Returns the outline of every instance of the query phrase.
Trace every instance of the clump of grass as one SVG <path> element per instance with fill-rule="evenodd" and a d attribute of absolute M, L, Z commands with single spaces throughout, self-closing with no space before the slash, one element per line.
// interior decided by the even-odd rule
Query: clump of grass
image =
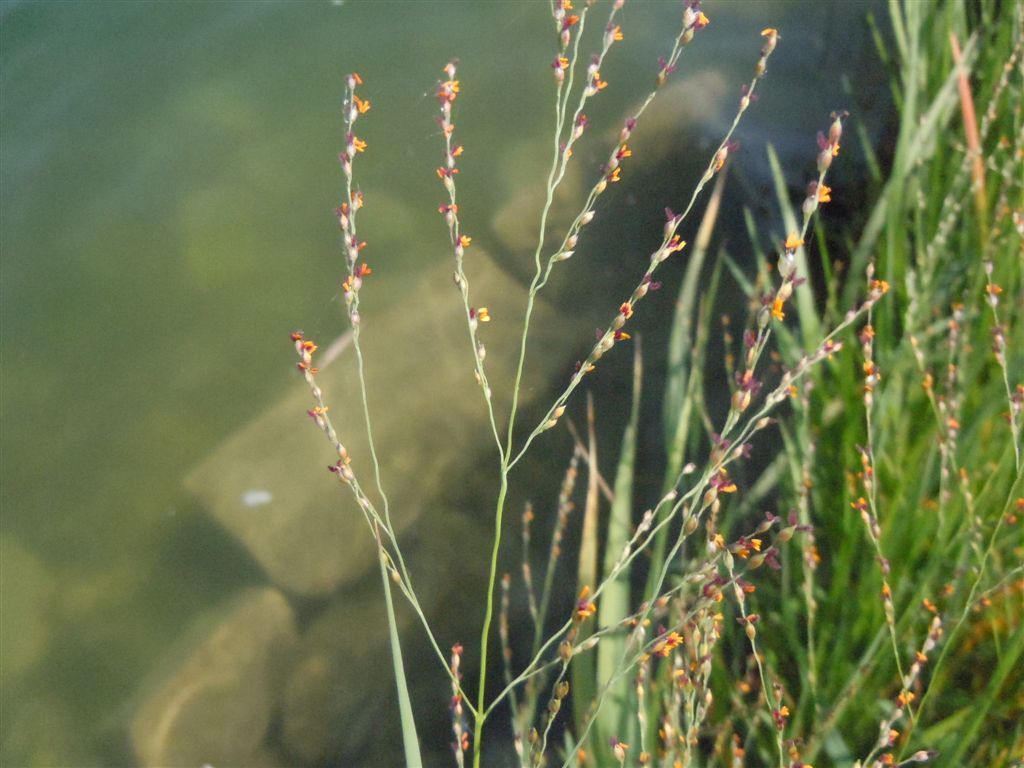
<path fill-rule="evenodd" d="M 342 166 L 347 190 L 338 214 L 345 254 L 344 299 L 353 334 L 370 455 L 352 461 L 331 422 L 313 363 L 316 343 L 293 333 L 301 371 L 316 401 L 310 415 L 338 454 L 331 470 L 353 495 L 379 552 L 408 765 L 420 765 L 414 710 L 405 681 L 391 593 L 393 585 L 413 606 L 452 688 L 455 764 L 480 766 L 487 723 L 511 711 L 513 753 L 521 766 L 561 765 L 827 764 L 898 765 L 934 761 L 949 765 L 1007 759 L 1022 736 L 1003 697 L 1019 680 L 1022 573 L 1018 521 L 1022 508 L 1020 314 L 1008 311 L 1004 298 L 1022 299 L 1022 39 L 1020 8 L 949 3 L 933 14 L 913 2 L 890 7 L 894 52 L 885 47 L 901 122 L 890 170 L 859 235 L 829 233 L 818 213 L 835 193 L 825 181 L 848 141 L 849 116 L 836 111 L 807 151 L 817 170 L 794 207 L 782 169 L 770 152 L 785 231 L 764 233 L 747 217 L 756 254 L 767 241 L 775 257 L 761 257 L 754 277 L 744 273 L 726 252 L 718 254 L 709 281 L 705 268 L 734 131 L 751 102 L 781 35 L 768 27 L 733 120 L 679 213 L 667 207 L 661 242 L 584 359 L 536 424 L 523 426 L 519 407 L 534 307 L 550 277 L 586 245 L 585 230 L 596 217 L 622 215 L 600 204 L 629 166 L 631 135 L 642 128 L 643 115 L 709 21 L 696 2 L 684 3 L 681 22 L 656 70 L 652 90 L 623 124 L 576 216 L 555 248 L 545 252 L 552 202 L 589 124 L 585 110 L 605 87 L 600 68 L 623 37 L 615 0 L 589 59 L 584 34 L 594 9 L 556 0 L 551 6 L 555 40 L 554 140 L 508 412 L 500 413 L 487 375 L 485 326 L 491 315 L 472 294 L 472 237 L 462 230 L 457 182 L 461 153 L 452 117 L 462 90 L 452 61 L 436 89 L 444 159 L 436 171 L 447 195 L 439 210 L 447 229 L 473 366 L 498 459 L 494 527 L 475 694 L 462 686 L 462 645 L 443 653 L 419 601 L 393 527 L 376 454 L 360 342 L 360 293 L 370 272 L 355 223 L 363 198 L 354 182 L 354 162 L 366 148 L 354 126 L 370 108 L 358 75 L 349 75 Z M 667 455 L 658 503 L 636 514 L 636 454 L 643 361 L 638 338 L 634 342 L 633 404 L 612 482 L 601 476 L 590 402 L 585 437 L 568 421 L 567 410 L 588 376 L 624 342 L 662 263 L 690 256 L 672 328 L 664 422 Z M 542 578 L 537 578 L 531 556 L 533 508 L 523 513 L 521 583 L 530 616 L 529 660 L 515 665 L 509 617 L 514 580 L 498 573 L 511 473 L 538 439 L 567 422 L 576 441 L 562 484 Z M 715 296 L 724 265 L 751 300 L 738 345 L 728 322 L 722 362 L 707 358 Z M 562 553 L 581 470 L 587 472 L 574 605 L 566 610 L 553 599 Z M 731 374 L 731 398 L 720 415 L 703 395 L 703 371 L 718 364 Z M 712 182 L 716 182 L 691 250 L 678 233 Z M 495 617 L 505 686 L 496 693 L 486 690 Z M 750 463 L 750 450 L 775 434 L 782 446 L 765 468 Z M 982 723 L 1006 733 L 977 751 Z M 826 285 L 818 295 L 807 281 L 816 257 Z M 985 680 L 963 680 L 979 658 L 990 667 Z M 360 483 L 367 459 L 374 476 L 376 502 Z M 602 495 L 610 506 L 604 531 L 598 524 Z M 758 468 L 753 483 L 742 479 L 744 467 Z"/>

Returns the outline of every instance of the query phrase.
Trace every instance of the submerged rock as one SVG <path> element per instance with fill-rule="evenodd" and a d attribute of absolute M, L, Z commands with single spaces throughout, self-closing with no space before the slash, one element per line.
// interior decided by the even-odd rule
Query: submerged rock
<path fill-rule="evenodd" d="M 154 685 L 139 708 L 130 727 L 132 745 L 140 763 L 147 766 L 222 765 L 243 765 L 258 756 L 271 720 L 280 687 L 282 674 L 294 647 L 296 637 L 292 610 L 283 595 L 275 589 L 248 589 L 225 608 L 212 627 L 194 641 L 183 662 Z"/>
<path fill-rule="evenodd" d="M 288 754 L 304 764 L 391 765 L 401 762 L 401 735 L 381 580 L 375 572 L 358 584 L 346 587 L 303 633 L 285 689 L 282 705 L 281 740 Z M 438 748 L 446 763 L 451 758 L 447 746 L 450 723 L 448 680 L 442 666 L 454 642 L 472 637 L 479 631 L 482 597 L 477 583 L 486 571 L 486 547 L 467 548 L 464 542 L 482 539 L 481 526 L 457 512 L 441 509 L 417 525 L 408 565 L 424 613 L 430 618 L 444 661 L 438 658 L 416 616 L 393 586 L 408 686 L 417 714 L 417 723 L 424 749 Z"/>
<path fill-rule="evenodd" d="M 400 535 L 432 509 L 454 481 L 463 477 L 467 459 L 485 458 L 490 462 L 496 452 L 486 409 L 475 375 L 463 306 L 451 284 L 451 261 L 447 257 L 425 272 L 410 296 L 385 316 L 365 311 L 362 336 L 374 436 L 395 530 Z M 369 531 L 349 492 L 328 474 L 325 467 L 337 460 L 326 440 L 310 425 L 305 413 L 313 402 L 305 384 L 298 380 L 283 400 L 233 435 L 184 481 L 212 516 L 251 553 L 273 583 L 295 595 L 324 596 L 375 571 L 375 551 Z M 486 367 L 499 414 L 507 410 L 526 291 L 474 245 L 465 256 L 473 301 L 488 307 L 493 321 L 480 326 L 479 337 L 487 347 Z M 351 346 L 339 350 L 336 363 L 322 364 L 319 379 L 335 425 L 364 488 L 377 501 L 354 356 Z M 559 370 L 571 375 L 570 350 L 583 338 L 575 318 L 562 316 L 541 301 L 535 310 L 531 342 L 544 353 L 530 358 L 529 381 L 549 381 Z M 545 390 L 526 385 L 519 401 L 525 405 Z M 444 536 L 427 518 L 423 536 Z M 260 489 L 260 505 L 247 504 L 252 489 Z M 466 510 L 474 518 L 480 511 Z"/>

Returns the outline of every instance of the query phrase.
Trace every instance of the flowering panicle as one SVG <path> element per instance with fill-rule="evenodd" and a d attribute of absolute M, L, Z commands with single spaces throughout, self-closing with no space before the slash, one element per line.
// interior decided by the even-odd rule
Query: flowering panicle
<path fill-rule="evenodd" d="M 622 162 L 633 154 L 627 143 L 641 116 L 676 66 L 683 47 L 693 39 L 694 33 L 708 24 L 708 19 L 700 10 L 700 0 L 688 0 L 684 9 L 681 30 L 668 57 L 660 60 L 655 90 L 650 93 L 634 114 L 625 120 L 616 144 L 601 170 L 601 175 L 591 190 L 581 211 L 571 225 L 562 243 L 548 261 L 546 271 L 538 287 L 545 284 L 555 263 L 569 259 L 574 253 L 581 230 L 594 219 L 596 199 L 607 190 L 608 184 L 619 182 L 622 176 Z M 616 15 L 625 0 L 615 0 L 605 30 L 601 51 L 592 56 L 588 67 L 586 84 L 571 123 L 568 138 L 559 145 L 560 158 L 554 186 L 558 184 L 565 172 L 565 166 L 573 151 L 573 145 L 582 135 L 589 122 L 583 110 L 586 101 L 608 86 L 599 73 L 610 46 L 624 38 L 621 26 L 616 22 Z M 571 60 L 562 52 L 555 59 L 553 66 L 560 89 Z M 566 2 L 555 2 L 555 20 L 563 35 L 563 51 L 567 44 L 565 21 Z M 560 109 L 564 114 L 566 102 L 560 101 Z"/>
<path fill-rule="evenodd" d="M 569 28 L 564 26 L 568 17 L 564 16 L 566 9 L 564 2 L 555 2 L 555 18 L 564 42 L 552 65 L 558 89 L 556 104 L 558 112 L 556 132 L 561 138 L 565 130 L 565 140 L 560 138 L 552 175 L 548 180 L 549 194 L 553 193 L 564 177 L 567 164 L 573 153 L 574 145 L 583 135 L 590 122 L 584 110 L 589 99 L 607 87 L 600 73 L 604 60 L 613 44 L 624 39 L 621 27 L 615 20 L 625 0 L 615 0 L 609 15 L 600 51 L 592 55 L 586 71 L 586 81 L 575 109 L 570 116 L 569 103 L 572 88 L 564 88 L 567 74 L 571 75 L 572 64 L 578 56 L 579 42 L 578 36 L 570 59 L 567 51 Z M 581 212 L 574 221 L 561 245 L 548 261 L 548 273 L 555 262 L 566 260 L 573 255 L 580 230 L 594 218 L 593 202 L 609 183 L 618 181 L 622 172 L 618 166 L 623 158 L 629 156 L 625 142 L 636 121 L 631 119 L 632 123 L 602 170 L 602 175 L 588 197 Z M 570 27 L 578 22 L 581 30 L 589 7 L 585 8 Z"/>
<path fill-rule="evenodd" d="M 880 369 L 874 359 L 874 328 L 869 322 L 859 334 L 864 360 L 862 365 L 864 377 L 863 394 L 866 411 L 870 413 L 873 403 L 873 393 L 882 376 Z M 875 265 L 872 263 L 868 265 L 868 280 L 870 288 L 869 300 L 872 304 L 889 290 L 888 282 L 873 279 Z"/>
<path fill-rule="evenodd" d="M 357 119 L 371 110 L 371 104 L 356 93 L 356 87 L 363 84 L 362 78 L 355 72 L 346 77 L 347 93 L 344 113 L 346 148 L 339 156 L 345 178 L 346 198 L 335 211 L 342 234 L 348 273 L 341 286 L 350 322 L 355 329 L 360 323 L 359 304 L 359 292 L 364 278 L 372 274 L 372 270 L 365 262 L 359 263 L 360 253 L 367 243 L 359 239 L 356 229 L 356 212 L 364 206 L 363 192 L 353 187 L 353 162 L 356 154 L 365 151 L 367 143 L 354 135 L 354 126 Z"/>
<path fill-rule="evenodd" d="M 610 327 L 601 333 L 586 359 L 577 362 L 574 372 L 566 388 L 551 407 L 545 417 L 532 432 L 518 455 L 522 455 L 536 436 L 549 428 L 585 375 L 595 370 L 596 364 L 617 342 L 629 339 L 629 334 L 623 330 L 624 322 L 633 315 L 636 304 L 659 285 L 653 280 L 654 271 L 668 258 L 685 247 L 686 243 L 676 232 L 692 209 L 699 195 L 724 161 L 721 157 L 735 147 L 732 136 L 742 114 L 742 109 L 737 113 L 729 130 L 709 162 L 703 177 L 694 190 L 684 212 L 677 214 L 667 207 L 662 243 L 651 255 L 648 267 L 627 301 L 622 304 Z M 628 119 L 619 136 L 619 143 L 613 153 L 602 177 L 591 191 L 582 212 L 573 223 L 563 244 L 549 260 L 543 279 L 536 280 L 530 291 L 535 292 L 545 284 L 555 263 L 571 257 L 580 228 L 594 218 L 593 206 L 596 199 L 606 188 L 608 183 L 618 178 L 614 172 L 621 160 L 632 154 L 627 143 L 640 115 L 656 94 L 656 90 L 650 94 L 637 112 Z M 692 32 L 702 24 L 696 2 L 690 2 L 684 12 L 684 33 L 688 30 Z M 752 93 L 764 70 L 763 66 L 748 84 L 748 92 Z M 685 34 L 676 42 L 671 63 L 678 59 Z M 772 52 L 762 50 L 762 60 Z M 562 170 L 565 163 L 563 152 Z"/>
<path fill-rule="evenodd" d="M 700 10 L 701 0 L 687 0 L 684 5 L 682 20 L 682 30 L 677 39 L 676 46 L 673 50 L 675 57 L 671 56 L 661 67 L 656 82 L 659 87 L 664 84 L 665 80 L 674 68 L 678 59 L 678 51 L 692 41 L 696 32 L 705 28 L 710 22 L 709 18 Z"/>
<path fill-rule="evenodd" d="M 844 111 L 831 113 L 832 120 L 827 137 L 823 132 L 818 132 L 817 139 L 819 151 L 817 158 L 817 167 L 820 175 L 824 175 L 832 163 L 832 159 L 839 154 L 840 144 L 843 129 L 842 120 L 849 114 Z"/>
<path fill-rule="evenodd" d="M 451 704 L 453 733 L 455 738 L 452 746 L 457 766 L 463 768 L 465 763 L 464 756 L 470 745 L 469 734 L 466 728 L 463 707 L 463 696 L 459 682 L 462 678 L 460 669 L 463 646 L 457 643 L 451 648 L 450 673 L 452 693 Z"/>
<path fill-rule="evenodd" d="M 897 727 L 902 719 L 909 713 L 913 721 L 912 704 L 916 697 L 911 689 L 915 686 L 928 660 L 928 656 L 937 646 L 943 636 L 943 626 L 941 616 L 934 611 L 922 648 L 915 653 L 914 660 L 906 674 L 902 676 L 902 685 L 892 704 L 892 712 L 879 723 L 879 736 L 871 752 L 861 764 L 873 768 L 881 768 L 895 764 L 895 756 L 891 751 L 897 744 L 901 734 Z M 931 750 L 919 750 L 898 765 L 929 762 L 937 753 Z"/>
<path fill-rule="evenodd" d="M 460 92 L 460 82 L 456 79 L 457 63 L 453 59 L 442 69 L 446 79 L 439 83 L 435 94 L 439 102 L 440 112 L 437 121 L 445 140 L 443 162 L 436 170 L 436 174 L 443 184 L 448 195 L 448 202 L 441 204 L 438 208 L 448 228 L 450 244 L 453 250 L 455 264 L 453 280 L 462 297 L 475 363 L 474 375 L 484 395 L 491 418 L 492 429 L 497 439 L 497 429 L 491 404 L 491 390 L 484 368 L 486 348 L 477 335 L 479 324 L 489 322 L 491 318 L 487 307 L 475 308 L 470 305 L 468 278 L 464 270 L 464 257 L 474 238 L 462 232 L 456 195 L 455 177 L 459 172 L 456 161 L 464 154 L 464 146 L 453 143 L 454 124 L 452 118 L 453 105 Z"/>
<path fill-rule="evenodd" d="M 572 29 L 578 29 L 577 35 L 581 34 L 587 12 L 594 0 L 587 0 L 586 6 L 579 14 L 573 13 L 574 9 L 573 0 L 555 0 L 552 4 L 552 11 L 556 32 L 561 50 L 565 51 L 572 40 Z M 616 5 L 620 7 L 625 0 L 616 0 Z"/>
<path fill-rule="evenodd" d="M 779 523 L 779 517 L 767 512 L 764 519 L 751 534 L 741 536 L 726 547 L 721 534 L 716 534 L 717 550 L 722 552 L 722 558 L 740 614 L 735 620 L 743 629 L 751 648 L 751 656 L 757 669 L 765 706 L 775 727 L 775 738 L 781 762 L 785 753 L 783 735 L 790 712 L 788 707 L 784 704 L 785 692 L 782 684 L 776 681 L 770 685 L 763 654 L 758 649 L 758 624 L 761 620 L 760 614 L 748 611 L 746 598 L 756 590 L 736 574 L 734 555 L 747 561 L 747 570 L 753 570 L 766 563 L 774 569 L 782 569 L 777 557 L 777 548 L 773 545 L 762 551 L 763 541 L 759 537 Z M 798 529 L 804 528 L 791 519 L 790 526 L 782 530 L 776 538 L 781 542 L 789 539 Z M 787 534 L 784 540 L 782 535 L 784 530 Z"/>
<path fill-rule="evenodd" d="M 1024 385 L 1018 384 L 1015 390 L 1011 385 L 1010 372 L 1007 360 L 1006 326 L 1001 322 L 999 309 L 1000 303 L 1000 296 L 1003 292 L 1003 288 L 993 280 L 994 264 L 990 259 L 985 261 L 984 268 L 986 276 L 985 299 L 991 311 L 993 323 L 992 328 L 992 351 L 1001 371 L 1009 405 L 1008 420 L 1011 430 L 1017 467 L 1019 471 L 1023 465 L 1020 447 L 1022 430 L 1022 408 L 1024 408 Z"/>
<path fill-rule="evenodd" d="M 350 458 L 347 450 L 341 443 L 328 415 L 329 407 L 325 404 L 322 391 L 314 378 L 320 369 L 313 365 L 313 356 L 319 348 L 312 340 L 305 338 L 303 331 L 293 331 L 290 336 L 299 357 L 298 368 L 310 388 L 316 405 L 306 412 L 316 425 L 325 435 L 334 447 L 339 460 L 327 468 L 341 480 L 349 484 L 355 481 L 350 465 Z"/>
<path fill-rule="evenodd" d="M 689 654 L 676 654 L 678 663 L 673 668 L 673 695 L 682 699 L 687 721 L 680 723 L 666 719 L 663 723 L 662 743 L 670 753 L 676 753 L 681 742 L 683 747 L 682 765 L 692 764 L 692 750 L 697 746 L 702 727 L 714 704 L 714 697 L 710 682 L 712 670 L 712 659 L 721 636 L 723 615 L 717 608 L 716 604 L 721 595 L 720 586 L 706 589 L 686 630 Z M 674 733 L 678 734 L 673 744 L 668 738 Z"/>
<path fill-rule="evenodd" d="M 866 275 L 870 290 L 869 297 L 865 304 L 868 315 L 868 322 L 859 335 L 864 359 L 863 365 L 864 379 L 863 392 L 867 438 L 866 446 L 858 447 L 861 459 L 862 469 L 859 476 L 864 486 L 864 495 L 851 504 L 852 508 L 859 512 L 865 525 L 874 548 L 882 579 L 881 593 L 883 608 L 897 670 L 902 677 L 903 671 L 896 634 L 895 611 L 891 587 L 889 583 L 890 565 L 882 550 L 877 497 L 877 486 L 874 472 L 875 458 L 873 405 L 875 389 L 881 379 L 881 373 L 874 359 L 874 331 L 871 321 L 871 308 L 888 291 L 888 283 L 874 278 L 874 262 L 869 262 Z"/>
<path fill-rule="evenodd" d="M 766 300 L 764 306 L 757 316 L 758 331 L 753 344 L 748 346 L 747 360 L 749 365 L 751 361 L 758 359 L 767 340 L 769 327 L 772 321 L 781 322 L 785 319 L 785 304 L 806 278 L 797 273 L 798 251 L 803 245 L 813 215 L 821 204 L 831 202 L 832 188 L 824 184 L 827 171 L 831 164 L 831 158 L 837 154 L 842 133 L 842 120 L 847 113 L 832 112 L 828 138 L 819 132 L 818 178 L 809 182 L 802 206 L 803 220 L 800 232 L 790 232 L 781 247 L 777 265 L 782 281 L 775 293 Z M 762 54 L 762 59 L 773 51 L 779 36 L 777 30 L 769 28 L 761 32 L 766 39 Z M 872 287 L 872 302 L 882 294 L 875 295 L 880 285 Z M 764 71 L 759 62 L 758 71 Z M 827 162 L 822 159 L 828 154 Z"/>

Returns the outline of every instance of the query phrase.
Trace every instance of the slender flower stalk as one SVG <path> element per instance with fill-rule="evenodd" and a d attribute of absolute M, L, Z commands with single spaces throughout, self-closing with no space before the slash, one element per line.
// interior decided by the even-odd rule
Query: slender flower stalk
<path fill-rule="evenodd" d="M 491 321 L 488 309 L 472 307 L 470 301 L 470 284 L 464 268 L 464 257 L 472 242 L 472 237 L 461 231 L 456 191 L 455 176 L 460 172 L 456 161 L 464 152 L 464 147 L 453 142 L 455 126 L 452 119 L 453 105 L 461 91 L 460 82 L 456 79 L 457 67 L 455 62 L 451 60 L 444 68 L 445 80 L 438 85 L 436 93 L 440 106 L 438 122 L 445 140 L 444 162 L 435 171 L 441 180 L 448 195 L 448 202 L 441 205 L 438 210 L 444 217 L 454 255 L 453 281 L 461 296 L 474 362 L 476 379 L 484 396 L 492 432 L 500 459 L 504 461 L 504 449 L 499 435 L 492 397 L 492 392 L 484 367 L 486 349 L 478 334 L 479 324 Z"/>

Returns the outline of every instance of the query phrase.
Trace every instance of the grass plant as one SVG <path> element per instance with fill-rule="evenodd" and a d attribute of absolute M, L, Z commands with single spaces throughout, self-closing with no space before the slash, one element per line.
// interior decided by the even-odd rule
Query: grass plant
<path fill-rule="evenodd" d="M 355 128 L 370 107 L 357 74 L 348 75 L 345 107 L 344 200 L 338 210 L 346 269 L 342 288 L 356 353 L 370 456 L 350 457 L 332 424 L 314 363 L 315 343 L 297 332 L 292 337 L 315 404 L 309 413 L 337 453 L 331 470 L 354 497 L 379 552 L 408 766 L 422 764 L 391 595 L 396 588 L 417 614 L 452 689 L 455 763 L 482 766 L 489 725 L 497 716 L 511 720 L 510 761 L 527 766 L 680 765 L 1008 765 L 1024 753 L 1022 652 L 1024 461 L 1021 454 L 1024 351 L 1024 35 L 1021 6 L 994 2 L 890 3 L 886 19 L 871 19 L 899 117 L 899 133 L 885 158 L 861 141 L 875 178 L 864 209 L 847 222 L 829 222 L 830 173 L 863 127 L 844 112 L 833 112 L 806 153 L 813 175 L 801 180 L 767 148 L 783 229 L 767 229 L 748 212 L 746 221 L 757 271 L 744 270 L 731 252 L 711 249 L 736 127 L 751 104 L 781 35 L 767 27 L 733 119 L 686 200 L 669 202 L 660 243 L 583 360 L 536 423 L 524 422 L 518 399 L 526 380 L 532 313 L 551 276 L 587 246 L 587 228 L 595 218 L 622 215 L 609 198 L 632 156 L 629 141 L 691 44 L 706 44 L 708 19 L 695 2 L 683 3 L 680 28 L 668 39 L 650 91 L 624 123 L 565 234 L 548 250 L 551 208 L 578 143 L 591 135 L 586 109 L 604 88 L 601 66 L 623 44 L 617 0 L 599 21 L 600 4 L 553 0 L 553 138 L 514 378 L 507 412 L 499 408 L 485 362 L 488 311 L 472 291 L 472 238 L 462 228 L 457 183 L 462 152 L 452 115 L 462 94 L 455 61 L 447 64 L 436 92 L 443 161 L 436 171 L 447 196 L 438 208 L 448 235 L 469 350 L 497 457 L 494 527 L 474 691 L 463 685 L 460 644 L 445 652 L 422 609 L 393 526 L 372 434 L 373 396 L 362 374 L 360 295 L 370 274 L 356 224 L 363 201 L 354 170 L 366 147 Z M 668 259 L 688 259 L 671 328 L 661 428 L 666 440 L 659 488 L 639 487 L 637 465 L 644 359 L 630 323 Z M 504 522 L 516 466 L 546 431 L 569 428 L 574 438 L 546 551 L 533 547 L 535 510 L 522 513 L 520 577 L 499 573 L 509 541 Z M 579 427 L 568 418 L 589 375 L 628 342 L 633 346 L 632 404 L 614 472 L 605 479 L 597 453 L 592 402 Z M 716 291 L 732 280 L 749 300 L 746 316 L 716 321 Z M 524 633 L 529 659 L 516 665 L 509 606 L 521 595 L 534 624 Z M 575 498 L 583 495 L 579 548 L 571 560 L 563 551 Z M 708 396 L 707 381 L 721 374 L 731 386 L 725 405 Z M 692 247 L 678 233 L 703 203 L 702 219 Z M 503 688 L 488 689 L 496 652 L 501 656 Z M 575 582 L 575 603 L 565 606 L 555 585 Z M 723 359 L 710 355 L 712 334 L 723 336 Z M 802 181 L 807 187 L 793 200 L 791 184 Z"/>

